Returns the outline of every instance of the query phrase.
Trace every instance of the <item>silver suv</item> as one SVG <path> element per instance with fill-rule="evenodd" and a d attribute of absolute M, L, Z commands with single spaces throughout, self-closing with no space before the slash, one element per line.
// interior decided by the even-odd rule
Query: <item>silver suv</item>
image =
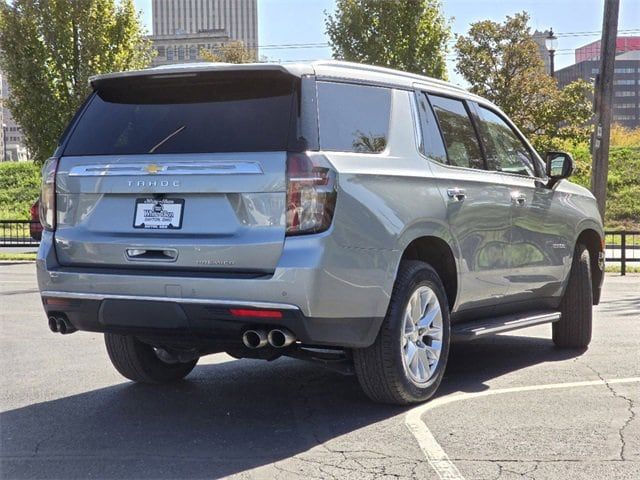
<path fill-rule="evenodd" d="M 598 302 L 603 276 L 603 226 L 591 192 L 566 180 L 574 167 L 569 154 L 548 152 L 545 163 L 506 116 L 492 104 L 448 83 L 392 70 L 337 61 L 288 65 L 260 64 L 241 65 L 194 64 L 96 76 L 90 81 L 94 90 L 71 123 L 44 169 L 40 216 L 45 228 L 37 262 L 38 282 L 51 331 L 65 334 L 80 330 L 104 333 L 107 350 L 116 369 L 132 381 L 158 383 L 183 379 L 203 355 L 224 351 L 237 358 L 274 359 L 283 355 L 322 362 L 329 367 L 355 372 L 364 392 L 375 401 L 400 404 L 423 401 L 434 394 L 444 374 L 450 342 L 551 322 L 554 342 L 560 347 L 585 348 L 591 340 L 592 305 Z"/>

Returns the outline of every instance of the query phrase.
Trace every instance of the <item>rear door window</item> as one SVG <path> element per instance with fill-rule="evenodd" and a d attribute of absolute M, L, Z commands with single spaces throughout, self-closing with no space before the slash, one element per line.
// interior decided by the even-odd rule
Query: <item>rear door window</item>
<path fill-rule="evenodd" d="M 480 117 L 480 128 L 486 153 L 488 169 L 498 171 L 529 176 L 535 176 L 534 162 L 531 153 L 527 147 L 505 120 L 496 113 L 486 108 L 480 106 L 478 110 Z"/>
<path fill-rule="evenodd" d="M 134 79 L 122 78 L 110 80 L 99 86 L 71 134 L 64 155 L 110 155 L 159 153 L 163 154 L 280 151 L 287 150 L 290 140 L 295 138 L 295 122 L 291 118 L 297 111 L 294 78 L 270 75 L 254 76 L 246 72 L 240 77 L 204 75 L 193 78 L 159 78 L 147 77 Z"/>
<path fill-rule="evenodd" d="M 463 101 L 446 97 L 434 95 L 428 95 L 439 123 L 445 143 L 450 165 L 469 168 L 483 169 L 484 165 L 481 148 L 468 111 Z"/>
<path fill-rule="evenodd" d="M 317 85 L 318 93 L 320 146 L 321 150 L 366 153 L 380 153 L 387 147 L 391 102 L 391 90 L 387 88 L 319 81 Z"/>
<path fill-rule="evenodd" d="M 422 146 L 422 151 L 427 157 L 440 163 L 447 163 L 447 155 L 443 139 L 433 111 L 425 93 L 418 93 L 418 101 L 423 141 Z"/>

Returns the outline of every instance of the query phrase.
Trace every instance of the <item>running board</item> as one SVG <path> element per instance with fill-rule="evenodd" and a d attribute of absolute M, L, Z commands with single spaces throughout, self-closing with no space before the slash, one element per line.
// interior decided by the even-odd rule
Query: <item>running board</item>
<path fill-rule="evenodd" d="M 451 329 L 451 338 L 458 341 L 465 340 L 473 340 L 483 336 L 493 335 L 501 333 L 547 323 L 552 323 L 558 321 L 561 316 L 560 312 L 554 311 L 537 311 L 535 312 L 525 312 L 517 314 L 513 314 L 487 319 L 481 319 L 453 325 Z"/>

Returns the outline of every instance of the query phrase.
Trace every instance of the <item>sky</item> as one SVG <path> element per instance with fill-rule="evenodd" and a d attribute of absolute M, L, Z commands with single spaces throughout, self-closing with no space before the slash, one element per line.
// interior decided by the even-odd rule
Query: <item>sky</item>
<path fill-rule="evenodd" d="M 453 33 L 465 35 L 471 22 L 488 19 L 502 22 L 505 17 L 524 10 L 530 14 L 530 26 L 541 31 L 551 28 L 557 33 L 559 43 L 555 58 L 556 70 L 574 63 L 573 49 L 599 39 L 602 26 L 603 0 L 442 0 L 443 9 L 446 17 L 451 19 Z M 325 33 L 324 12 L 334 12 L 336 0 L 258 0 L 260 56 L 265 56 L 271 61 L 313 60 L 331 58 L 331 50 L 327 45 L 300 48 L 282 47 L 293 44 L 326 44 L 328 40 Z M 635 35 L 640 35 L 640 0 L 620 0 L 619 31 L 636 30 Z M 151 33 L 151 0 L 135 0 L 137 7 L 142 11 L 143 23 Z M 451 50 L 447 56 L 448 62 L 449 79 L 455 83 L 464 83 L 455 72 L 455 59 Z"/>

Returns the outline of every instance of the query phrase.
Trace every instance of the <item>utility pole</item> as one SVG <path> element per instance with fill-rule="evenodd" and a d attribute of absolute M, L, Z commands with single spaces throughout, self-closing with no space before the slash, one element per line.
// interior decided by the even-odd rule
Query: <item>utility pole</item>
<path fill-rule="evenodd" d="M 592 139 L 592 164 L 591 189 L 596 199 L 601 216 L 604 222 L 606 206 L 606 192 L 608 173 L 608 161 L 610 141 L 610 134 L 612 115 L 613 80 L 615 65 L 616 45 L 619 8 L 619 0 L 605 0 L 601 44 L 599 73 L 596 79 L 595 94 L 595 129 Z"/>

